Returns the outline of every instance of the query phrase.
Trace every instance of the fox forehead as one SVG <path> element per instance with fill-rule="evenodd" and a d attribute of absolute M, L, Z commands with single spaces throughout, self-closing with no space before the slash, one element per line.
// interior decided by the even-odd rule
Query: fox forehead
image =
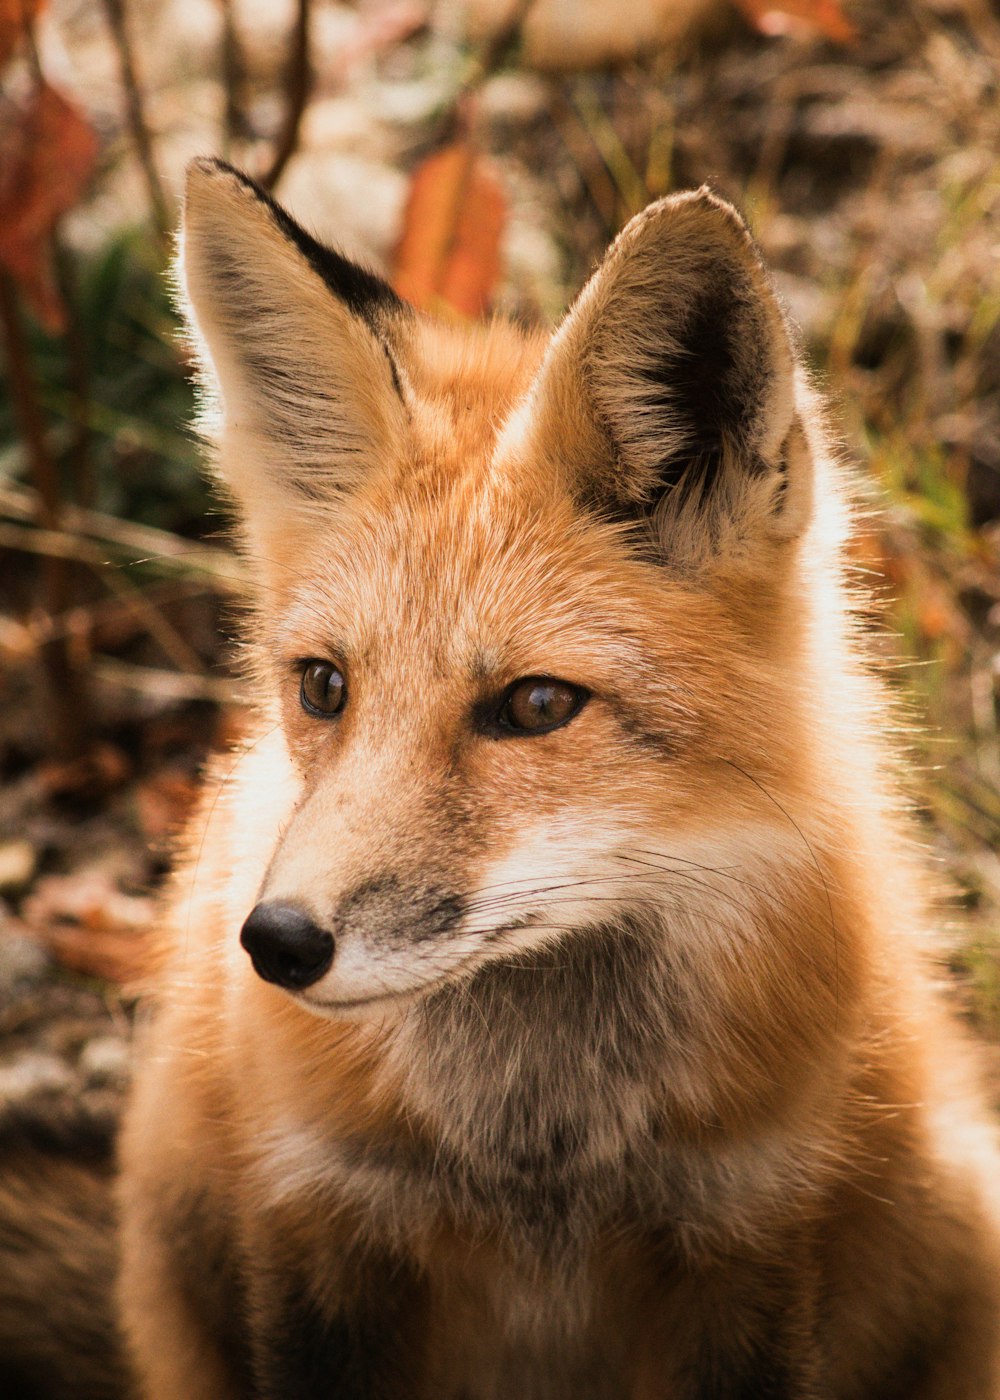
<path fill-rule="evenodd" d="M 623 523 L 602 520 L 580 506 L 543 450 L 529 453 L 510 447 L 504 431 L 536 369 L 543 342 L 502 324 L 416 335 L 403 366 L 409 423 L 405 450 L 397 461 L 381 464 L 351 497 L 333 499 L 309 531 L 289 533 L 290 550 L 276 575 L 281 607 L 268 609 L 276 630 L 269 641 L 287 655 L 388 656 L 396 666 L 417 651 L 439 672 L 462 670 L 478 676 L 562 668 L 570 674 L 606 661 L 643 668 L 653 641 L 657 652 L 683 650 L 686 627 L 702 637 L 719 632 L 724 622 L 715 601 L 703 591 L 685 587 L 635 548 L 642 535 Z"/>
<path fill-rule="evenodd" d="M 539 491 L 518 499 L 507 484 L 486 473 L 477 482 L 466 472 L 447 492 L 424 493 L 418 481 L 364 492 L 345 511 L 332 510 L 329 530 L 319 531 L 300 556 L 282 606 L 273 617 L 273 646 L 286 656 L 330 655 L 396 670 L 415 665 L 446 677 L 462 671 L 472 679 L 511 679 L 527 673 L 559 674 L 564 679 L 593 684 L 595 670 L 612 669 L 655 676 L 702 649 L 706 638 L 725 631 L 725 619 L 713 600 L 672 580 L 633 550 L 623 527 L 588 519 L 575 511 L 570 500 Z"/>

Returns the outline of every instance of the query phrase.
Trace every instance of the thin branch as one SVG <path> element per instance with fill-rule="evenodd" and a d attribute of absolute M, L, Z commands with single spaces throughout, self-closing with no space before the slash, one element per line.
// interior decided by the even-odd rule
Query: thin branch
<path fill-rule="evenodd" d="M 98 679 L 169 702 L 196 700 L 206 700 L 221 704 L 248 704 L 247 690 L 236 682 L 220 677 L 184 674 L 139 665 L 108 657 L 95 658 L 93 669 Z"/>
<path fill-rule="evenodd" d="M 268 190 L 273 189 L 298 146 L 302 119 L 312 86 L 313 76 L 310 54 L 311 42 L 311 0 L 297 0 L 297 9 L 284 85 L 285 103 L 285 115 L 270 165 L 260 177 L 261 184 Z"/>
<path fill-rule="evenodd" d="M 168 203 L 156 164 L 151 135 L 145 112 L 145 100 L 139 81 L 126 18 L 125 0 L 102 0 L 105 12 L 118 54 L 126 100 L 127 122 L 145 178 L 155 224 L 161 239 L 165 240 L 172 222 Z"/>
<path fill-rule="evenodd" d="M 75 604 L 66 612 L 56 617 L 38 615 L 23 623 L 8 619 L 0 619 L 0 650 L 16 657 L 35 655 L 40 646 L 56 635 L 83 637 L 93 646 L 93 635 L 108 626 L 118 631 L 130 624 L 145 631 L 145 607 L 155 607 L 163 616 L 163 610 L 170 605 L 210 595 L 209 584 L 190 579 L 165 579 L 140 588 L 132 584 L 132 591 L 113 592 L 98 599 Z M 181 665 L 179 655 L 169 657 L 175 665 L 201 673 L 208 669 L 199 657 L 195 666 Z M 103 567 L 99 568 L 99 578 L 105 583 L 109 578 L 122 579 L 122 573 Z M 0 543 L 4 543 L 4 530 L 9 528 L 0 523 Z M 20 540 L 13 547 L 20 548 Z"/>
<path fill-rule="evenodd" d="M 48 531 L 43 546 L 30 544 L 27 533 L 22 537 L 26 542 L 17 546 L 43 552 L 50 550 L 69 557 L 80 558 L 89 563 L 93 559 L 91 540 L 103 541 L 103 548 L 94 552 L 106 563 L 108 546 L 142 557 L 135 561 L 175 567 L 181 573 L 207 575 L 222 592 L 238 594 L 243 591 L 244 577 L 240 562 L 231 552 L 154 527 L 125 520 L 96 511 L 67 506 L 61 512 L 62 531 Z M 16 521 L 30 521 L 38 517 L 38 493 L 5 481 L 0 487 L 0 515 Z M 30 531 L 38 537 L 41 531 Z"/>
<path fill-rule="evenodd" d="M 60 526 L 61 494 L 58 471 L 47 446 L 29 345 L 24 330 L 14 282 L 5 271 L 0 270 L 0 323 L 13 410 L 37 492 L 39 525 L 52 532 Z M 67 637 L 57 637 L 41 651 L 52 704 L 50 736 L 54 748 L 64 755 L 81 751 L 86 731 L 86 700 L 82 676 L 73 663 Z M 44 605 L 50 617 L 58 615 L 66 609 L 71 585 L 67 560 L 46 556 L 41 563 Z"/>
<path fill-rule="evenodd" d="M 243 48 L 236 22 L 233 0 L 220 0 L 222 19 L 221 64 L 225 100 L 222 145 L 223 156 L 230 159 L 235 145 L 248 139 L 253 134 L 245 103 L 246 63 Z"/>
<path fill-rule="evenodd" d="M 523 25 L 536 0 L 518 0 L 506 22 L 493 34 L 473 57 L 464 75 L 461 89 L 463 93 L 471 89 L 477 89 L 502 66 L 520 40 Z"/>
<path fill-rule="evenodd" d="M 11 401 L 37 493 L 37 518 L 40 525 L 53 529 L 58 528 L 61 511 L 61 491 L 56 465 L 48 450 L 28 343 L 21 318 L 14 281 L 5 270 L 0 269 L 0 322 L 2 326 L 7 373 L 11 391 Z"/>
<path fill-rule="evenodd" d="M 89 423 L 92 373 L 87 339 L 78 306 L 75 269 L 70 251 L 63 241 L 57 225 L 50 234 L 50 248 L 57 288 L 67 318 L 64 338 L 71 403 L 72 432 L 68 452 L 75 498 L 84 507 L 94 505 L 97 484 L 91 452 Z"/>

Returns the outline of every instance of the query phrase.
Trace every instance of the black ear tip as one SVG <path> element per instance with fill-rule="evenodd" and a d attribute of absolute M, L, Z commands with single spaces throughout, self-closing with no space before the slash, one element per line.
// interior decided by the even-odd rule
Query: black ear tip
<path fill-rule="evenodd" d="M 229 227 L 226 220 L 241 209 L 255 210 L 292 244 L 332 292 L 374 329 L 378 317 L 409 315 L 410 308 L 381 277 L 316 240 L 263 188 L 245 172 L 219 158 L 198 156 L 187 166 L 187 219 L 205 212 L 219 233 L 225 234 Z"/>

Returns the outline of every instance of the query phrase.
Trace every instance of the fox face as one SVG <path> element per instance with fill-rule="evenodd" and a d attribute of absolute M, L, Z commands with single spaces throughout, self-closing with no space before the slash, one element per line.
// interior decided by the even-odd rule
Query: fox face
<path fill-rule="evenodd" d="M 190 173 L 182 271 L 207 388 L 205 421 L 255 579 L 254 681 L 282 730 L 297 789 L 241 937 L 257 973 L 321 1016 L 383 1017 L 500 963 L 542 955 L 583 936 L 648 938 L 677 963 L 690 996 L 722 966 L 742 965 L 747 1024 L 797 967 L 787 1019 L 824 1023 L 851 962 L 832 934 L 833 914 L 816 847 L 797 816 L 824 699 L 799 679 L 814 646 L 816 616 L 804 607 L 836 523 L 813 509 L 816 462 L 788 332 L 750 237 L 732 209 L 704 191 L 660 201 L 628 225 L 551 340 L 502 325 L 468 328 L 439 324 L 410 310 L 377 278 L 318 245 L 246 178 L 218 162 L 198 162 Z M 803 959 L 799 942 L 803 900 L 821 908 L 815 945 Z"/>

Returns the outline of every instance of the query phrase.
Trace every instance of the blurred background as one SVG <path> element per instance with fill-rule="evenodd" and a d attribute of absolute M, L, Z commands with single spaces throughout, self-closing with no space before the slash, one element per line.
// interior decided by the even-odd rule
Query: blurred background
<path fill-rule="evenodd" d="M 454 318 L 499 311 L 532 322 L 556 318 L 619 227 L 653 197 L 705 181 L 745 209 L 829 399 L 832 428 L 867 506 L 854 557 L 878 599 L 870 623 L 893 686 L 908 700 L 918 822 L 942 881 L 943 970 L 1000 1074 L 1000 748 L 996 737 L 1000 650 L 1000 10 L 986 0 L 358 0 L 0 0 L 0 1111 L 26 1094 L 68 1095 L 111 1118 L 127 1073 L 128 1008 L 118 989 L 136 967 L 173 835 L 191 809 L 204 756 L 237 736 L 245 697 L 231 637 L 241 581 L 218 511 L 198 472 L 191 383 L 167 274 L 185 161 L 195 154 L 220 153 L 261 179 L 313 232 L 375 265 L 417 304 Z"/>

